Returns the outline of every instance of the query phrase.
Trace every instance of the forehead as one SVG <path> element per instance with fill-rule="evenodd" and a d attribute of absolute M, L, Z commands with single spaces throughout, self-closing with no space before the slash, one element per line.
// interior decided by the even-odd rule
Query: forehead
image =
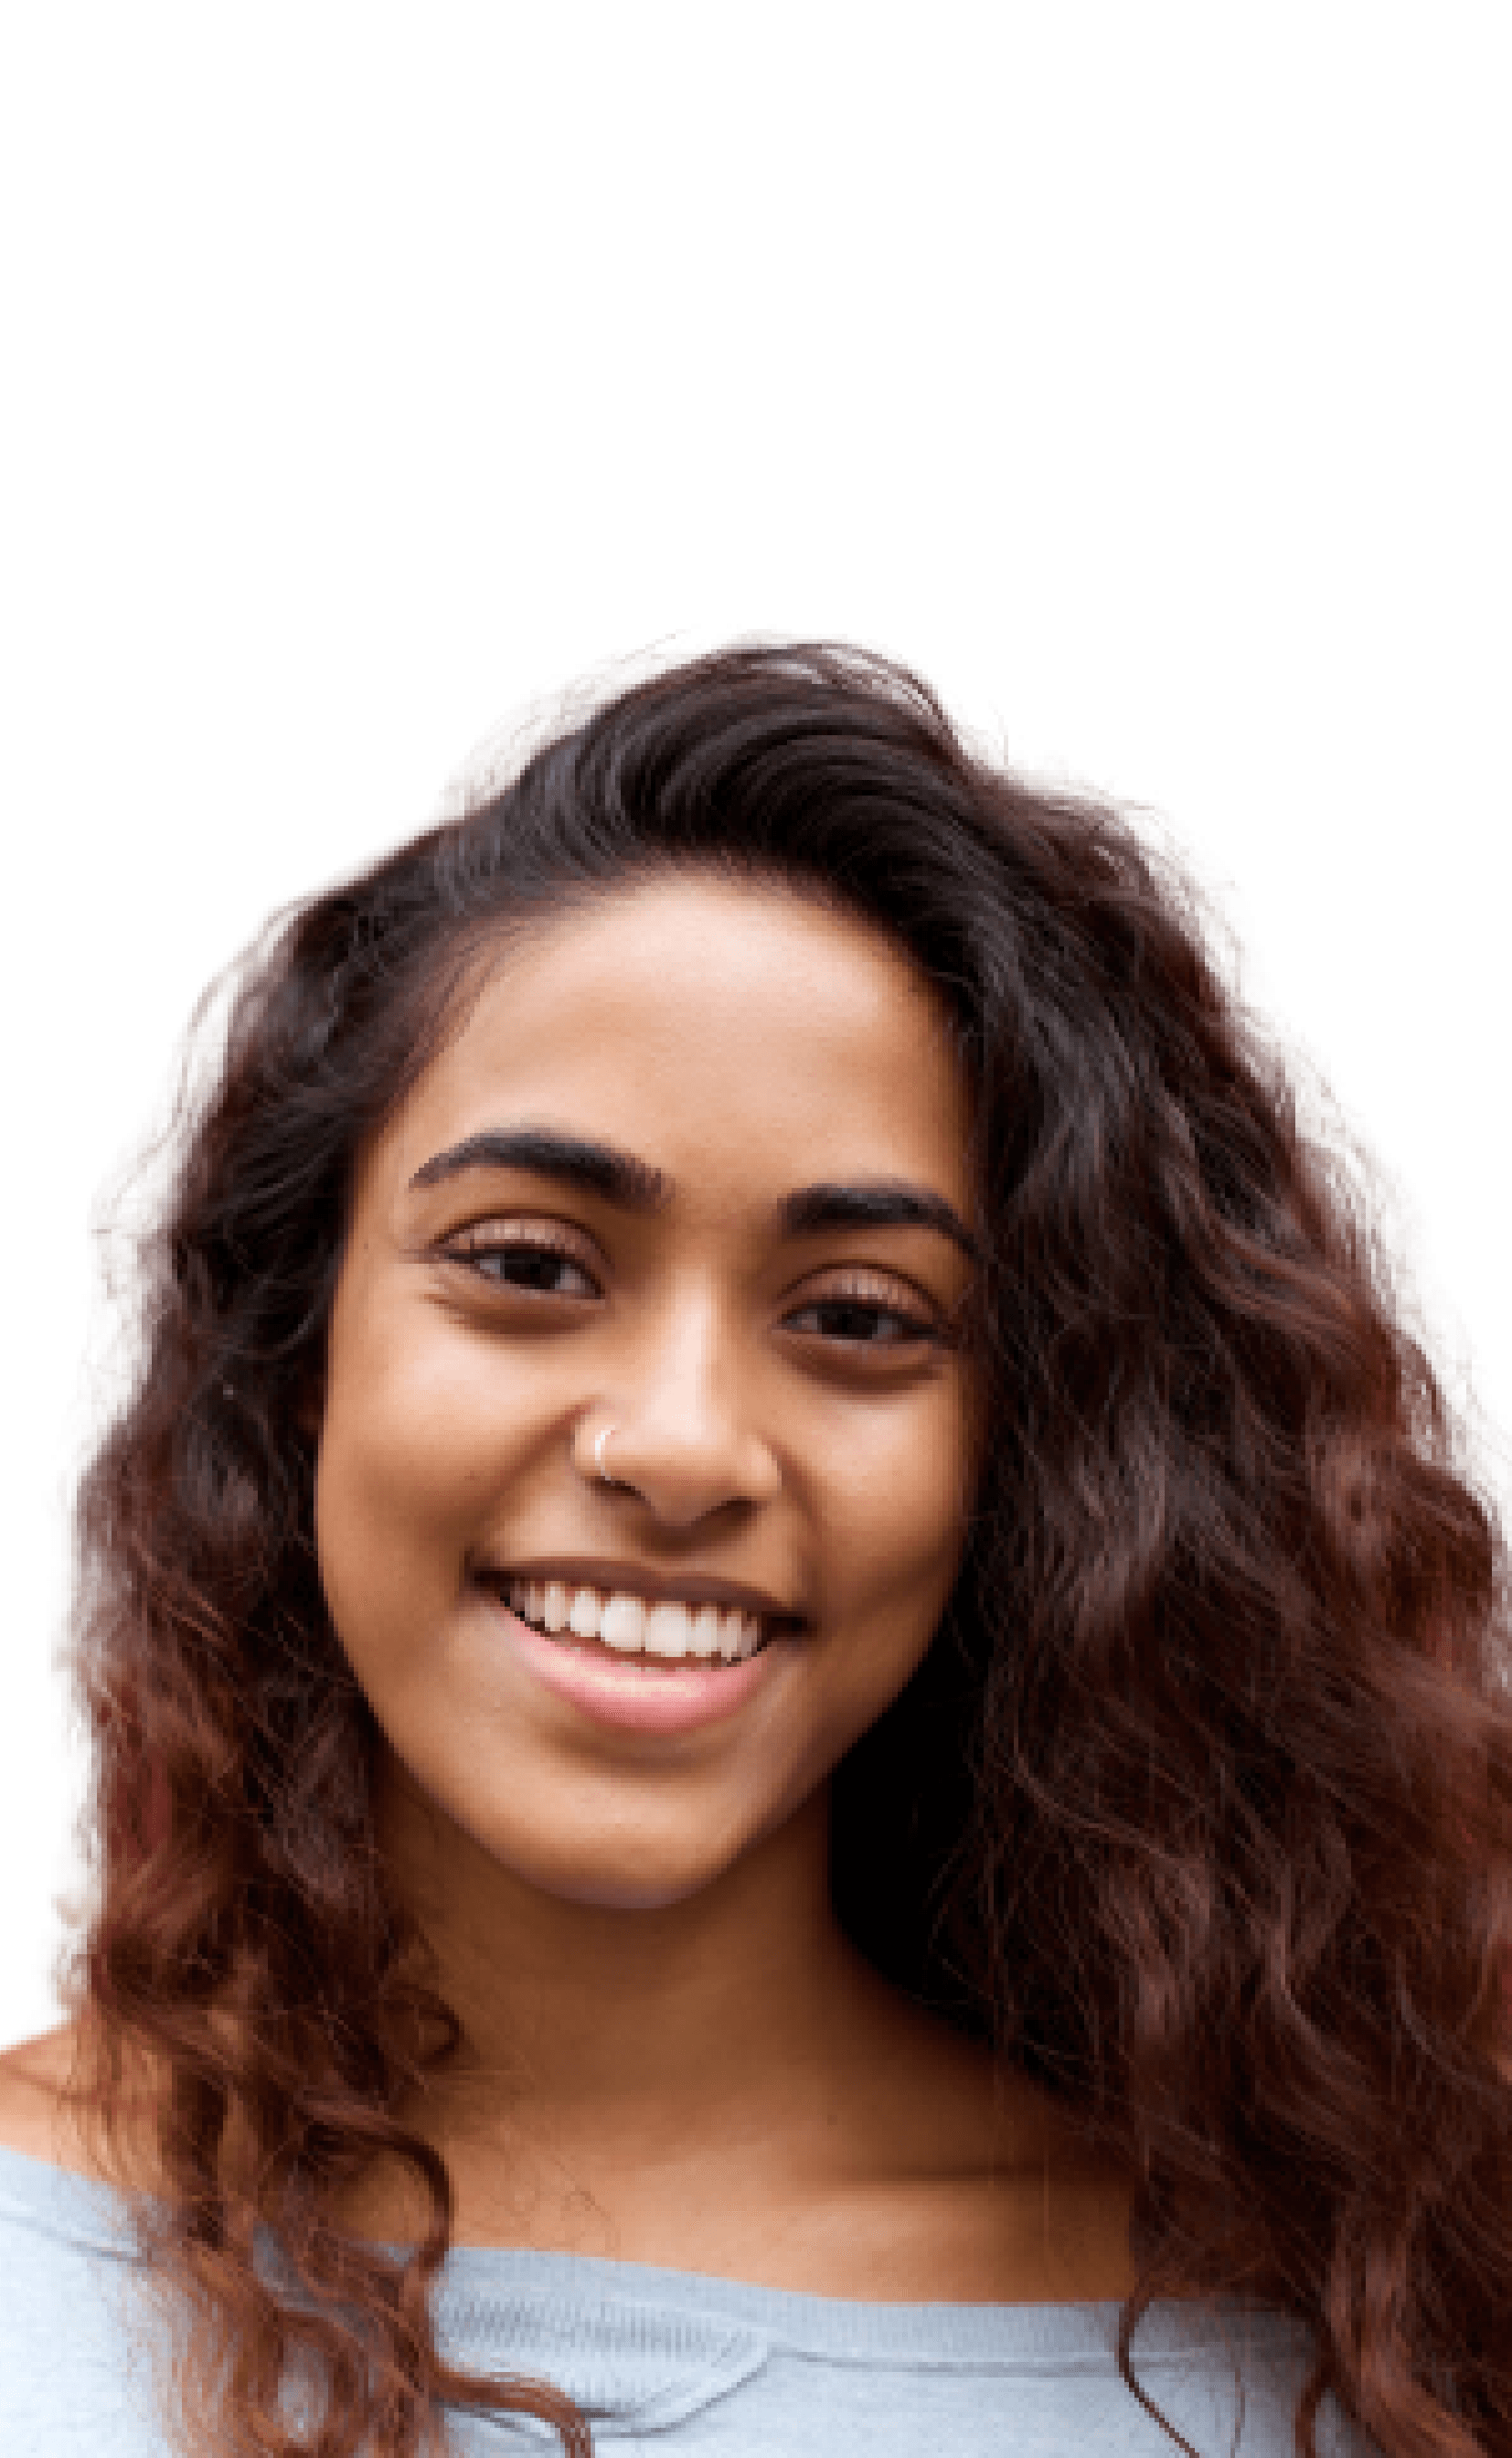
<path fill-rule="evenodd" d="M 847 1165 L 927 1176 L 949 1198 L 964 1204 L 968 1100 L 938 996 L 912 958 L 867 921 L 780 885 L 691 877 L 635 885 L 548 920 L 487 963 L 458 1030 L 421 1078 L 382 1141 L 393 1170 L 409 1173 L 447 1141 L 528 1117 L 628 1144 L 677 1179 L 737 1194 L 743 1182 L 839 1176 Z"/>

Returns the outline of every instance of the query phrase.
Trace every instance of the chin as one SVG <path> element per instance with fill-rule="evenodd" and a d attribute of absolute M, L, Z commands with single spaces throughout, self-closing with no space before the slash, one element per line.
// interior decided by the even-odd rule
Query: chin
<path fill-rule="evenodd" d="M 523 1866 L 512 1861 L 507 1864 L 510 1878 L 542 1898 L 591 1910 L 615 1913 L 654 1913 L 669 1910 L 692 1899 L 715 1883 L 721 1873 L 716 1870 L 649 1874 L 570 1866 Z"/>
<path fill-rule="evenodd" d="M 604 1912 L 654 1913 L 671 1909 L 698 1896 L 723 1879 L 736 1854 L 716 1858 L 653 1852 L 642 1847 L 596 1854 L 564 1852 L 560 1858 L 532 1858 L 528 1864 L 512 1857 L 507 1864 L 513 1877 L 548 1898 Z"/>
<path fill-rule="evenodd" d="M 650 1913 L 670 1909 L 699 1893 L 714 1881 L 706 1875 L 679 1882 L 632 1884 L 611 1878 L 588 1878 L 551 1885 L 544 1890 L 587 1908 L 614 1912 Z"/>

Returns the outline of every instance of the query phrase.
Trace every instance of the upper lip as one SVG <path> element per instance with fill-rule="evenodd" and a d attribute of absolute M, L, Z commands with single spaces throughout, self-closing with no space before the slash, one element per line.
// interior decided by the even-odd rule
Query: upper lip
<path fill-rule="evenodd" d="M 493 1582 L 518 1580 L 591 1587 L 609 1594 L 632 1594 L 653 1602 L 670 1601 L 737 1608 L 766 1620 L 797 1621 L 802 1618 L 796 1609 L 756 1587 L 728 1578 L 655 1571 L 642 1564 L 602 1557 L 557 1557 L 480 1564 L 479 1575 Z"/>

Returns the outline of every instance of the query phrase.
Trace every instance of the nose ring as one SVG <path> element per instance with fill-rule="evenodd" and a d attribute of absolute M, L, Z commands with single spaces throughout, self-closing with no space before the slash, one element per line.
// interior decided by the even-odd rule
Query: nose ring
<path fill-rule="evenodd" d="M 592 1447 L 595 1465 L 600 1477 L 607 1485 L 613 1486 L 619 1483 L 605 1469 L 603 1458 L 603 1448 L 615 1428 L 611 1426 L 602 1429 L 595 1439 Z"/>

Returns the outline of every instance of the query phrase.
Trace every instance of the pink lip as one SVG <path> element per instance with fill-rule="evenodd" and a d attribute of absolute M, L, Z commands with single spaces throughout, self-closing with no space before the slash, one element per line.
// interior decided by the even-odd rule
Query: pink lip
<path fill-rule="evenodd" d="M 516 1658 L 542 1684 L 593 1720 L 622 1730 L 676 1735 L 716 1722 L 735 1713 L 770 1677 L 770 1658 L 790 1643 L 777 1638 L 749 1657 L 728 1665 L 641 1670 L 636 1663 L 593 1656 L 541 1635 L 495 1598 L 506 1637 Z"/>

